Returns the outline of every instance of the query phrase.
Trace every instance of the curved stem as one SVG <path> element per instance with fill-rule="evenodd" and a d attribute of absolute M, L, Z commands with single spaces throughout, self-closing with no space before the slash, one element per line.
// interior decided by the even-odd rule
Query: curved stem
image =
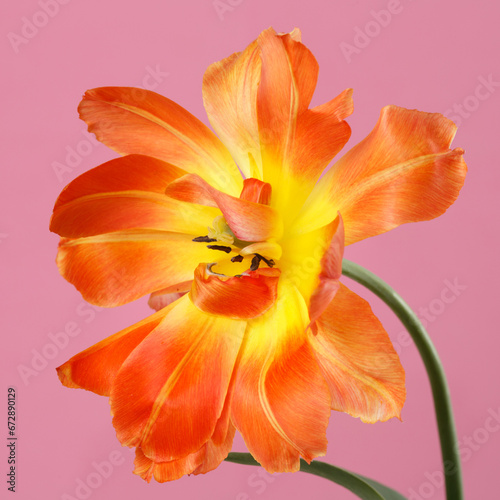
<path fill-rule="evenodd" d="M 401 494 L 373 480 L 346 470 L 339 468 L 327 463 L 315 460 L 309 464 L 302 459 L 300 461 L 300 471 L 321 477 L 342 486 L 361 498 L 367 500 L 407 500 Z M 231 452 L 225 460 L 229 462 L 246 465 L 261 466 L 249 453 Z"/>
<path fill-rule="evenodd" d="M 456 432 L 449 391 L 444 371 L 436 350 L 429 336 L 417 316 L 408 305 L 393 289 L 377 276 L 359 265 L 345 259 L 343 259 L 343 274 L 366 287 L 384 301 L 398 317 L 411 335 L 423 360 L 431 385 L 443 460 L 447 500 L 464 500 L 461 469 Z"/>

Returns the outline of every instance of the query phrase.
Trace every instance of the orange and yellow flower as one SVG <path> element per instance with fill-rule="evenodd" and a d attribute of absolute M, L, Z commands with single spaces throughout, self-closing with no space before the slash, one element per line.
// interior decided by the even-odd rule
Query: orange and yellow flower
<path fill-rule="evenodd" d="M 109 397 L 114 425 L 121 444 L 136 448 L 135 472 L 147 480 L 166 481 L 215 469 L 229 453 L 236 428 L 241 433 L 252 455 L 270 472 L 298 470 L 300 456 L 309 461 L 326 453 L 326 430 L 331 410 L 346 412 L 369 423 L 399 416 L 405 398 L 404 371 L 387 335 L 367 303 L 340 282 L 343 246 L 387 231 L 403 223 L 432 219 L 442 214 L 457 198 L 466 173 L 462 149 L 449 150 L 456 128 L 446 117 L 393 106 L 384 107 L 373 131 L 346 154 L 320 179 L 321 173 L 347 142 L 351 131 L 345 120 L 353 110 L 350 88 L 323 105 L 309 109 L 318 74 L 318 63 L 301 41 L 299 30 L 279 35 L 269 28 L 244 50 L 208 67 L 203 80 L 203 102 L 216 135 L 179 105 L 150 91 L 130 88 L 97 88 L 86 93 L 79 107 L 80 115 L 99 140 L 123 155 L 81 175 L 64 189 L 55 205 L 50 228 L 61 236 L 57 262 L 61 273 L 90 303 L 105 307 L 119 306 L 148 294 L 155 314 L 83 351 L 58 368 L 59 378 L 66 387 L 83 388 Z"/>

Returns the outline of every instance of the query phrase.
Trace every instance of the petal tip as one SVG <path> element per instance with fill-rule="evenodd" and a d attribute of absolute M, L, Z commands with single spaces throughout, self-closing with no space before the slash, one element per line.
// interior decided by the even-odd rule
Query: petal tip
<path fill-rule="evenodd" d="M 289 33 L 288 34 L 292 39 L 293 40 L 297 42 L 301 42 L 301 39 L 302 35 L 301 31 L 298 27 L 294 27 L 292 31 Z"/>
<path fill-rule="evenodd" d="M 62 365 L 56 368 L 57 375 L 60 381 L 65 387 L 72 388 L 82 388 L 72 380 L 71 365 L 67 362 Z"/>

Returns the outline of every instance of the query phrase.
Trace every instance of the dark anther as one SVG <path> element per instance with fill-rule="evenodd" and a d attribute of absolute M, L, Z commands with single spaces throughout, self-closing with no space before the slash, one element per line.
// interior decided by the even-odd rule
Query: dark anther
<path fill-rule="evenodd" d="M 243 260 L 243 256 L 241 255 L 237 255 L 231 258 L 231 262 L 242 262 Z"/>
<path fill-rule="evenodd" d="M 252 260 L 250 268 L 251 271 L 256 271 L 259 267 L 261 259 L 261 256 L 257 254 L 252 258 Z"/>
<path fill-rule="evenodd" d="M 259 254 L 254 254 L 257 256 L 266 263 L 269 267 L 273 267 L 275 265 L 275 261 L 271 259 L 268 259 Z"/>
<path fill-rule="evenodd" d="M 224 252 L 229 253 L 232 251 L 231 247 L 227 246 L 217 245 L 207 245 L 207 248 L 215 250 L 219 250 Z"/>
<path fill-rule="evenodd" d="M 218 239 L 210 238 L 207 236 L 200 236 L 195 238 L 191 241 L 196 242 L 209 242 L 207 243 L 218 241 L 216 240 Z"/>

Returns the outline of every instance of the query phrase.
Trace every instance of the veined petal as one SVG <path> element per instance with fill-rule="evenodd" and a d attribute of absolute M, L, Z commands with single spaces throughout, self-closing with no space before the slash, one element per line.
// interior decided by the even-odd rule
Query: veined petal
<path fill-rule="evenodd" d="M 108 161 L 82 174 L 69 183 L 62 191 L 55 204 L 54 210 L 66 204 L 82 197 L 104 193 L 127 191 L 141 191 L 159 194 L 163 194 L 167 185 L 176 179 L 186 174 L 187 172 L 170 164 L 155 158 L 143 155 L 137 155 L 133 154 Z"/>
<path fill-rule="evenodd" d="M 61 275 L 70 282 L 81 292 L 84 299 L 93 304 L 105 307 L 112 307 L 121 305 L 158 290 L 192 280 L 194 276 L 194 270 L 200 262 L 215 262 L 227 255 L 210 249 L 204 245 L 192 241 L 192 235 L 155 231 L 125 231 L 77 239 L 62 239 L 59 246 L 57 262 Z"/>
<path fill-rule="evenodd" d="M 208 315 L 198 310 L 191 302 L 187 295 L 176 302 L 164 321 L 154 330 L 126 360 L 115 379 L 110 399 L 113 422 L 122 445 L 140 447 L 145 455 L 155 462 L 166 462 L 179 459 L 197 451 L 211 438 L 222 412 L 233 370 L 243 336 L 246 322 Z"/>
<path fill-rule="evenodd" d="M 154 477 L 157 482 L 164 482 L 174 480 L 188 474 L 203 474 L 216 468 L 227 456 L 231 448 L 235 433 L 235 428 L 230 421 L 230 409 L 234 385 L 235 375 L 234 370 L 227 392 L 223 408 L 212 435 L 208 441 L 197 451 L 179 459 L 166 462 L 156 462 L 146 456 L 140 448 L 136 449 L 135 469 L 134 473 L 139 475 L 148 482 Z M 164 429 L 167 434 L 169 429 Z"/>
<path fill-rule="evenodd" d="M 250 319 L 261 315 L 273 305 L 277 297 L 277 289 L 280 271 L 276 269 L 263 268 L 256 271 L 250 271 L 244 275 L 232 277 L 225 280 L 218 276 L 206 274 L 206 264 L 200 264 L 195 271 L 190 296 L 194 305 L 201 310 L 210 314 L 219 315 L 234 319 Z"/>
<path fill-rule="evenodd" d="M 300 37 L 289 35 L 277 35 L 271 30 L 266 30 L 258 38 L 262 54 L 262 79 L 259 91 L 258 110 L 261 142 L 262 146 L 263 180 L 272 184 L 274 191 L 271 205 L 283 213 L 285 228 L 292 223 L 324 168 L 342 148 L 350 136 L 350 127 L 342 120 L 352 112 L 352 97 L 349 89 L 330 102 L 311 110 L 307 110 L 317 82 L 318 65 L 313 55 L 300 41 Z"/>
<path fill-rule="evenodd" d="M 404 370 L 386 332 L 366 301 L 341 284 L 333 300 L 315 324 L 318 328 L 316 335 L 310 334 L 310 341 L 329 386 L 332 397 L 332 409 L 345 412 L 366 422 L 372 423 L 379 420 L 384 421 L 394 417 L 400 418 L 400 413 L 405 400 Z"/>
<path fill-rule="evenodd" d="M 432 219 L 442 214 L 456 199 L 464 181 L 466 170 L 462 149 L 448 150 L 457 127 L 443 115 L 426 113 L 388 105 L 382 110 L 378 123 L 368 136 L 339 160 L 315 187 L 290 232 L 304 233 L 326 224 L 335 218 L 337 211 L 341 211 L 344 221 L 347 244 L 384 232 L 405 223 Z"/>
<path fill-rule="evenodd" d="M 150 333 L 159 325 L 170 309 L 164 309 L 157 313 L 152 315 L 138 323 L 119 332 L 107 338 L 74 356 L 65 363 L 57 368 L 58 377 L 64 386 L 71 388 L 80 388 L 91 391 L 104 396 L 109 396 L 113 382 L 120 367 L 130 354 L 144 339 Z"/>
<path fill-rule="evenodd" d="M 213 435 L 199 450 L 182 458 L 168 462 L 155 462 L 144 454 L 140 448 L 136 450 L 135 468 L 134 473 L 139 475 L 149 483 L 153 476 L 158 482 L 171 481 L 192 473 L 196 475 L 208 472 L 216 468 L 227 456 L 231 449 L 235 433 L 235 428 L 230 421 L 230 409 L 235 377 L 234 370 L 226 397 L 221 415 L 216 424 Z M 166 429 L 167 434 L 170 431 Z"/>
<path fill-rule="evenodd" d="M 301 43 L 301 32 L 297 27 L 290 33 L 280 33 L 278 36 L 283 44 L 288 58 L 291 73 L 295 82 L 298 94 L 298 110 L 299 114 L 305 112 L 308 108 L 314 93 L 317 82 L 319 70 L 319 66 L 314 56 L 306 46 Z M 259 40 L 261 48 L 268 42 L 266 39 L 267 33 L 273 33 L 271 28 L 260 35 Z"/>
<path fill-rule="evenodd" d="M 63 237 L 77 238 L 130 229 L 162 230 L 197 235 L 204 231 L 220 213 L 217 209 L 192 204 L 172 199 L 164 195 L 165 187 L 186 172 L 156 159 L 139 155 L 132 155 L 110 161 L 85 173 L 74 180 L 65 188 L 57 200 L 51 220 L 50 229 Z"/>
<path fill-rule="evenodd" d="M 260 34 L 257 41 L 260 49 L 262 62 L 262 73 L 258 96 L 258 115 L 261 134 L 261 142 L 264 147 L 266 156 L 270 155 L 281 164 L 287 165 L 286 159 L 290 152 L 294 136 L 297 115 L 307 110 L 309 104 L 316 85 L 318 70 L 318 65 L 314 57 L 303 44 L 292 39 L 289 34 L 277 35 L 271 27 Z M 264 169 L 264 177 L 267 169 L 272 166 L 265 164 Z"/>
<path fill-rule="evenodd" d="M 301 198 L 304 201 L 323 171 L 331 161 L 341 150 L 350 138 L 351 132 L 349 125 L 343 120 L 353 112 L 352 89 L 347 89 L 329 102 L 306 111 L 298 116 L 296 130 L 293 147 L 291 164 L 293 168 L 292 174 L 297 177 L 303 184 L 306 196 Z"/>
<path fill-rule="evenodd" d="M 291 185 L 293 169 L 292 157 L 298 116 L 306 111 L 312 97 L 317 82 L 318 65 L 314 57 L 303 44 L 293 39 L 289 34 L 277 35 L 272 28 L 260 33 L 258 40 L 262 61 L 262 76 L 258 96 L 258 113 L 263 169 L 263 180 L 276 187 L 272 205 L 282 210 L 286 203 L 298 190 L 296 184 Z"/>
<path fill-rule="evenodd" d="M 218 188 L 228 193 L 236 195 L 241 191 L 242 179 L 237 167 L 227 150 L 219 140 L 205 125 L 183 108 L 169 99 L 144 89 L 123 87 L 103 87 L 90 90 L 86 92 L 79 106 L 80 117 L 88 124 L 89 132 L 93 132 L 99 140 L 121 154 L 142 154 L 152 156 L 173 164 L 189 172 L 198 174 Z"/>
<path fill-rule="evenodd" d="M 146 456 L 141 448 L 137 448 L 134 463 L 134 474 L 138 475 L 143 479 L 149 483 L 153 478 L 158 482 L 162 483 L 179 479 L 183 476 L 191 474 L 202 464 L 206 453 L 205 444 L 199 450 L 186 456 L 176 460 L 160 462 L 156 462 Z"/>
<path fill-rule="evenodd" d="M 63 237 L 72 238 L 80 238 L 102 234 L 135 229 L 142 230 L 156 230 L 183 233 L 196 236 L 206 232 L 207 228 L 220 213 L 219 209 L 184 202 L 169 198 L 163 194 L 148 193 L 139 191 L 124 191 L 122 192 L 106 193 L 82 197 L 59 207 L 55 210 L 51 219 L 50 230 Z"/>
<path fill-rule="evenodd" d="M 326 452 L 326 431 L 329 415 L 330 398 L 327 386 L 312 352 L 305 333 L 308 320 L 307 308 L 299 292 L 288 282 L 280 282 L 279 298 L 274 307 L 265 315 L 249 321 L 238 367 L 232 405 L 232 421 L 243 437 L 252 455 L 270 472 L 298 471 L 300 455 L 309 461 Z"/>
<path fill-rule="evenodd" d="M 245 241 L 257 241 L 280 237 L 283 232 L 283 226 L 280 215 L 270 206 L 248 201 L 228 195 L 212 187 L 199 176 L 189 174 L 169 184 L 165 192 L 169 196 L 178 200 L 218 207 L 221 211 L 231 230 L 238 239 Z"/>
<path fill-rule="evenodd" d="M 219 444 L 215 443 L 214 439 L 212 439 L 206 443 L 206 453 L 204 462 L 194 471 L 194 475 L 204 474 L 218 467 L 222 461 L 226 458 L 231 450 L 236 429 L 229 421 L 228 430 L 223 441 Z"/>
<path fill-rule="evenodd" d="M 287 49 L 283 40 L 288 35 L 282 36 L 277 35 L 271 28 L 260 34 L 258 39 L 263 68 L 257 103 L 263 172 L 263 180 L 270 183 L 274 188 L 272 205 L 282 212 L 290 196 L 292 178 L 289 173 L 297 119 L 301 101 L 297 82 L 294 77 L 293 68 Z M 290 44 L 302 45 L 290 39 Z"/>
<path fill-rule="evenodd" d="M 212 438 L 197 451 L 182 458 L 167 462 L 155 462 L 146 456 L 140 448 L 136 449 L 136 457 L 134 462 L 135 468 L 134 473 L 140 476 L 149 483 L 153 477 L 159 483 L 175 480 L 185 475 L 192 474 L 198 475 L 208 472 L 219 466 L 222 461 L 226 458 L 231 448 L 235 433 L 235 429 L 233 425 L 229 424 L 229 430 L 226 434 L 224 441 L 220 444 L 215 444 Z"/>
<path fill-rule="evenodd" d="M 342 147 L 349 135 L 349 128 L 342 121 L 348 107 L 343 96 L 332 103 L 311 111 L 307 110 L 317 82 L 318 64 L 311 52 L 300 41 L 300 32 L 297 28 L 291 34 L 278 34 L 271 27 L 261 33 L 256 41 L 249 45 L 245 50 L 211 66 L 204 76 L 204 102 L 211 122 L 217 132 L 229 146 L 233 156 L 246 176 L 261 179 L 272 184 L 276 191 L 271 205 L 284 213 L 285 218 L 293 218 L 321 172 L 318 165 L 324 166 L 325 156 L 330 155 L 329 160 Z M 315 142 L 319 133 L 321 145 L 319 149 L 310 147 L 312 133 Z"/>
<path fill-rule="evenodd" d="M 261 71 L 260 51 L 255 41 L 242 52 L 234 54 L 209 66 L 203 77 L 203 98 L 208 117 L 213 128 L 229 150 L 239 166 L 245 177 L 262 178 L 262 172 L 259 133 L 257 115 L 257 94 Z"/>

